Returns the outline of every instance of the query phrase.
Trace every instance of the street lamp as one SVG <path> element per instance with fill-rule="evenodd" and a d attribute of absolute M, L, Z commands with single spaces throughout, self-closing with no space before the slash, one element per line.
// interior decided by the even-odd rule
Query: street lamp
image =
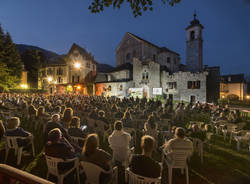
<path fill-rule="evenodd" d="M 27 89 L 28 87 L 28 85 L 26 84 L 22 84 L 19 86 L 23 89 Z"/>
<path fill-rule="evenodd" d="M 74 67 L 77 69 L 79 69 L 81 66 L 81 64 L 79 63 L 74 63 Z"/>
<path fill-rule="evenodd" d="M 51 77 L 49 77 L 47 78 L 48 82 L 50 82 L 54 79 Z"/>
<path fill-rule="evenodd" d="M 250 96 L 246 96 L 246 97 L 249 101 L 250 97 Z"/>

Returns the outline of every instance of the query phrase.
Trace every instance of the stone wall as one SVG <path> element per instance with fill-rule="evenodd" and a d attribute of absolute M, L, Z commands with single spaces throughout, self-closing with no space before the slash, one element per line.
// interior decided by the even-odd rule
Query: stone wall
<path fill-rule="evenodd" d="M 153 88 L 159 88 L 160 86 L 160 65 L 157 63 L 152 61 L 145 63 L 144 63 L 137 59 L 134 59 L 133 66 L 133 79 L 136 88 L 143 88 L 145 96 L 149 98 L 154 96 L 153 95 L 152 92 L 153 92 Z M 143 73 L 148 73 L 148 80 L 147 78 L 143 79 Z"/>
<path fill-rule="evenodd" d="M 173 96 L 173 100 L 190 102 L 191 98 L 191 96 L 195 96 L 195 101 L 206 102 L 206 77 L 208 73 L 206 72 L 197 73 L 185 72 L 177 72 L 171 75 L 167 72 L 163 71 L 161 74 L 161 82 L 164 94 L 165 93 L 169 97 L 170 94 L 174 95 Z M 200 81 L 200 89 L 188 89 L 188 81 Z M 170 89 L 168 85 L 166 85 L 170 82 L 176 82 L 176 89 Z"/>

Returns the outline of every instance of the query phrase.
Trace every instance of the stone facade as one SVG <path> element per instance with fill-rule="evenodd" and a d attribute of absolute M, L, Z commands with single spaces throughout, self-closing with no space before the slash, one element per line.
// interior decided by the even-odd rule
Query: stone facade
<path fill-rule="evenodd" d="M 163 93 L 167 94 L 167 97 L 170 98 L 175 101 L 184 101 L 188 102 L 193 101 L 198 101 L 203 103 L 206 102 L 206 77 L 208 73 L 206 72 L 197 73 L 187 72 L 178 72 L 171 74 L 165 71 L 164 70 L 161 74 L 161 82 L 163 90 Z M 189 87 L 189 83 L 193 83 L 190 85 Z"/>
<path fill-rule="evenodd" d="M 155 61 L 159 63 L 168 67 L 170 71 L 175 72 L 179 70 L 180 60 L 179 54 L 173 51 L 172 51 L 165 47 L 159 47 L 135 35 L 131 33 L 126 33 L 116 50 L 116 65 L 118 66 L 122 65 L 126 63 L 133 63 L 133 58 L 136 58 L 143 62 L 148 61 Z"/>

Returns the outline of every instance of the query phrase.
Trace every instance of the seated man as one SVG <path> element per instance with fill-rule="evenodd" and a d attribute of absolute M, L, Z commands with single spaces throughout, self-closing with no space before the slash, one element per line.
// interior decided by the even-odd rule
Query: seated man
<path fill-rule="evenodd" d="M 189 139 L 185 138 L 185 132 L 183 128 L 178 127 L 178 128 L 175 129 L 175 138 L 171 139 L 164 145 L 164 149 L 166 153 L 172 152 L 176 150 L 186 150 L 189 156 L 191 156 L 193 152 L 193 143 Z"/>
<path fill-rule="evenodd" d="M 66 130 L 65 130 L 60 122 L 60 115 L 58 114 L 54 114 L 53 116 L 52 114 L 52 119 L 47 123 L 45 131 L 45 137 L 47 138 L 48 134 L 51 130 L 55 128 L 59 128 L 62 133 L 62 134 L 66 139 L 70 140 L 69 137 L 69 136 Z M 47 139 L 45 140 L 47 141 Z"/>
<path fill-rule="evenodd" d="M 5 132 L 5 135 L 8 136 L 14 136 L 27 137 L 27 139 L 23 140 L 17 140 L 18 146 L 20 147 L 24 147 L 22 146 L 27 147 L 30 143 L 31 133 L 28 132 L 23 130 L 23 128 L 19 127 L 20 125 L 20 119 L 17 117 L 11 117 L 11 118 L 7 120 L 7 128 Z"/>
<path fill-rule="evenodd" d="M 59 158 L 61 158 L 65 160 L 68 159 L 72 159 L 76 157 L 76 154 L 73 147 L 66 139 L 62 137 L 62 133 L 59 128 L 55 128 L 50 131 L 48 135 L 48 141 L 45 146 L 45 154 L 48 156 Z M 63 163 L 58 165 L 58 167 L 59 171 L 63 171 L 71 169 L 74 165 L 73 161 L 69 163 L 63 164 Z"/>
<path fill-rule="evenodd" d="M 160 177 L 161 173 L 161 168 L 159 164 L 151 158 L 152 153 L 154 148 L 155 141 L 153 137 L 149 136 L 143 136 L 141 140 L 142 155 L 133 155 L 129 165 L 130 170 L 135 174 L 140 175 L 145 177 L 156 178 Z"/>
<path fill-rule="evenodd" d="M 131 137 L 128 133 L 123 131 L 123 125 L 121 121 L 116 121 L 114 125 L 114 129 L 113 133 L 109 136 L 108 141 L 112 150 L 113 150 L 113 156 L 115 161 L 123 162 L 127 160 L 130 153 L 130 145 Z"/>

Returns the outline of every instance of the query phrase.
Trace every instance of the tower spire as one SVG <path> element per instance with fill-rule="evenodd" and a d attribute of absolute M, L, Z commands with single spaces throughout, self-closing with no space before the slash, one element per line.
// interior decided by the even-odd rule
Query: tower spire
<path fill-rule="evenodd" d="M 195 8 L 194 12 L 193 17 L 194 15 L 194 20 L 196 20 L 196 15 L 197 17 L 196 10 Z"/>

